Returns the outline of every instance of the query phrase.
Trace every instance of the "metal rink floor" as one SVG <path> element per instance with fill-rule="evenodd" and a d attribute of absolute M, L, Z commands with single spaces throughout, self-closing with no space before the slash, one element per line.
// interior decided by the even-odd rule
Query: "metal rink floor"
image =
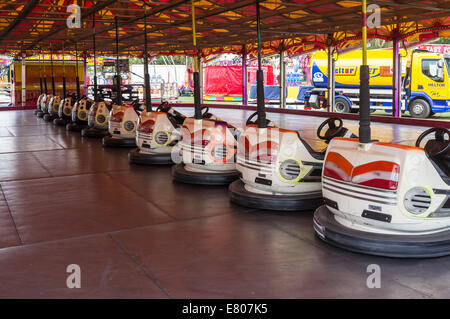
<path fill-rule="evenodd" d="M 427 298 L 450 297 L 450 257 L 431 259 L 404 260 L 369 256 L 347 252 L 327 245 L 316 238 L 312 225 L 312 212 L 283 213 L 241 208 L 228 202 L 227 187 L 203 187 L 173 183 L 170 167 L 144 167 L 128 165 L 128 149 L 104 149 L 100 140 L 82 138 L 80 133 L 69 132 L 35 117 L 32 111 L 3 111 L 0 117 L 0 298 Z M 268 113 L 267 117 L 283 128 L 302 130 L 300 134 L 318 149 L 325 145 L 315 137 L 316 128 L 324 118 Z M 372 126 L 373 138 L 388 142 L 393 141 L 411 145 L 425 128 L 376 123 Z M 212 112 L 236 126 L 243 126 L 251 112 L 213 108 Z M 65 270 L 72 263 L 81 267 L 81 289 L 68 289 L 66 283 L 69 273 Z M 366 282 L 368 278 L 367 267 L 372 263 L 381 267 L 381 288 L 368 289 Z M 358 134 L 358 122 L 344 121 L 346 127 Z M 192 109 L 179 109 L 188 115 L 192 115 Z"/>

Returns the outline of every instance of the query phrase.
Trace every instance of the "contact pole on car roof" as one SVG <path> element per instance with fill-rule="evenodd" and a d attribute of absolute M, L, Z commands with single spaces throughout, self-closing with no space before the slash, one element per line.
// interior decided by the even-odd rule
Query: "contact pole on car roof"
<path fill-rule="evenodd" d="M 42 96 L 43 92 L 43 88 L 42 73 L 42 67 L 41 56 L 42 52 L 39 52 L 39 72 L 40 88 L 40 93 Z"/>
<path fill-rule="evenodd" d="M 195 7 L 194 0 L 191 0 L 191 6 L 192 28 L 193 39 L 194 55 L 194 71 L 193 75 L 194 85 L 194 108 L 195 112 L 194 117 L 196 119 L 202 119 L 201 109 L 200 92 L 200 85 L 198 68 L 197 51 L 196 33 L 195 16 Z"/>
<path fill-rule="evenodd" d="M 52 94 L 55 95 L 56 95 L 55 88 L 54 74 L 53 61 L 53 50 L 51 44 L 50 47 L 50 53 L 51 69 L 51 73 L 52 89 Z"/>
<path fill-rule="evenodd" d="M 47 84 L 47 77 L 46 68 L 45 53 L 43 59 L 44 57 L 44 92 L 47 96 L 48 93 Z"/>
<path fill-rule="evenodd" d="M 97 102 L 98 102 L 97 82 L 96 63 L 96 47 L 95 24 L 95 12 L 93 15 L 93 55 L 94 73 L 94 101 Z"/>
<path fill-rule="evenodd" d="M 118 19 L 116 15 L 115 18 L 115 24 L 116 50 L 116 88 L 117 92 L 116 99 L 116 104 L 118 105 L 122 105 L 121 86 L 120 70 L 119 63 L 119 45 L 118 24 Z"/>
<path fill-rule="evenodd" d="M 261 43 L 260 20 L 260 9 L 259 0 L 256 0 L 256 11 L 257 33 L 257 37 L 258 59 L 257 82 L 257 111 L 258 113 L 257 124 L 259 128 L 266 128 L 266 118 L 264 96 L 264 78 L 262 69 L 261 54 Z"/>
<path fill-rule="evenodd" d="M 150 79 L 148 69 L 148 50 L 147 29 L 147 18 L 145 13 L 144 24 L 144 81 L 145 89 L 145 104 L 147 113 L 152 111 L 151 100 L 151 94 Z"/>
<path fill-rule="evenodd" d="M 80 93 L 80 85 L 78 69 L 78 55 L 77 44 L 75 41 L 75 49 L 76 67 L 76 85 L 77 95 L 77 99 L 79 99 L 81 98 Z"/>
<path fill-rule="evenodd" d="M 370 76 L 369 72 L 369 68 L 367 60 L 367 0 L 362 0 L 362 64 L 360 68 L 360 96 L 359 111 L 360 115 L 359 132 L 359 141 L 362 143 L 369 143 L 371 140 L 370 117 L 370 102 L 369 89 L 370 91 L 369 82 Z"/>
<path fill-rule="evenodd" d="M 65 69 L 65 64 L 64 47 L 64 43 L 63 46 L 62 58 L 63 74 L 62 80 L 63 88 L 63 97 L 65 100 L 66 96 L 66 86 Z"/>

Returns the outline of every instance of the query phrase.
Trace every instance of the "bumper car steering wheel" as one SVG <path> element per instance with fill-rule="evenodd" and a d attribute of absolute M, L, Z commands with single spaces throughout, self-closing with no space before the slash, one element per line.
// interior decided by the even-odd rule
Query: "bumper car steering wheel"
<path fill-rule="evenodd" d="M 317 135 L 320 139 L 328 141 L 328 142 L 335 137 L 340 136 L 344 128 L 342 119 L 335 117 L 333 118 L 327 119 L 327 120 L 321 123 L 317 130 Z M 320 135 L 323 129 L 326 125 L 328 125 L 328 129 L 326 130 L 324 135 Z M 336 125 L 336 120 L 338 123 L 338 125 Z"/>
<path fill-rule="evenodd" d="M 429 157 L 436 157 L 442 155 L 444 155 L 449 152 L 450 148 L 450 133 L 447 129 L 441 128 L 430 128 L 421 134 L 418 138 L 416 142 L 416 147 L 420 147 L 421 142 L 429 135 L 434 132 L 436 138 L 428 140 L 424 148 L 425 151 Z M 446 141 L 445 136 L 448 136 Z"/>
<path fill-rule="evenodd" d="M 168 111 L 170 107 L 169 108 L 169 103 L 166 101 L 162 102 L 156 109 L 156 111 L 160 112 L 164 112 L 167 113 L 167 111 Z"/>
<path fill-rule="evenodd" d="M 248 118 L 246 122 L 246 126 L 251 125 L 256 125 L 257 123 L 258 115 L 258 111 L 256 111 Z M 274 127 L 274 124 L 268 119 L 266 119 L 266 126 L 269 127 Z"/>

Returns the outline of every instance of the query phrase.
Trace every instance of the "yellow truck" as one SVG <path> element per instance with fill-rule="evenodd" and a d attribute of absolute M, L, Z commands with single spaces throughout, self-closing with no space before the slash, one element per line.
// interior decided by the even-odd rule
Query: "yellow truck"
<path fill-rule="evenodd" d="M 413 118 L 425 118 L 435 113 L 450 112 L 450 56 L 423 50 L 400 50 L 401 57 L 401 112 L 408 111 Z M 335 68 L 335 102 L 334 108 L 336 112 L 357 112 L 359 107 L 359 91 L 361 56 L 363 52 L 359 50 L 342 54 L 336 57 Z M 368 62 L 370 69 L 370 97 L 371 109 L 383 109 L 387 111 L 392 110 L 392 92 L 393 62 L 392 49 L 368 50 Z M 319 51 L 312 55 L 311 64 L 311 77 L 314 88 L 309 91 L 306 97 L 306 106 L 314 108 L 320 108 L 326 105 L 326 96 L 328 77 L 327 63 L 328 61 L 327 52 Z"/>

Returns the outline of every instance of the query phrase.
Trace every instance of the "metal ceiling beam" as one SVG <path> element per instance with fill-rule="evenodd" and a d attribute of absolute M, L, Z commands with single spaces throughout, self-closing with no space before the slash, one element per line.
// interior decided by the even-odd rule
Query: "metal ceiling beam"
<path fill-rule="evenodd" d="M 240 1 L 236 3 L 230 4 L 222 8 L 207 11 L 203 14 L 198 16 L 195 20 L 201 20 L 217 15 L 249 6 L 254 5 L 255 1 L 253 0 L 247 0 L 245 1 Z M 165 27 L 148 29 L 148 32 L 151 33 L 166 29 L 172 28 L 178 26 L 191 23 L 191 18 L 188 18 L 169 25 Z M 121 41 L 131 39 L 139 36 L 139 34 L 134 34 L 127 36 L 120 39 Z M 145 16 L 135 19 L 137 21 L 142 20 Z M 149 10 L 148 16 L 153 15 Z M 181 2 L 187 2 L 186 0 Z M 108 29 L 104 31 L 109 31 Z"/>
<path fill-rule="evenodd" d="M 82 20 L 87 18 L 91 16 L 97 12 L 118 1 L 116 0 L 107 0 L 94 6 L 85 11 L 85 12 L 81 14 L 81 18 Z M 64 24 L 54 30 L 51 31 L 40 37 L 31 44 L 24 49 L 26 50 L 30 50 L 34 48 L 38 43 L 64 30 L 68 27 Z"/>
<path fill-rule="evenodd" d="M 430 11 L 441 11 L 450 12 L 450 8 L 446 7 L 436 6 L 430 6 L 422 5 L 407 3 L 392 2 L 386 1 L 370 0 L 367 2 L 385 6 L 398 7 L 406 7 L 410 8 L 419 9 Z"/>
<path fill-rule="evenodd" d="M 133 19 L 128 20 L 124 22 L 118 23 L 118 27 L 129 25 L 145 18 L 162 12 L 178 6 L 185 3 L 189 1 L 190 0 L 178 0 L 174 1 L 171 1 L 164 5 L 158 6 L 153 7 L 152 9 L 148 9 L 146 14 L 142 16 L 137 17 Z M 113 25 L 111 26 L 98 31 L 94 34 L 98 34 L 107 32 L 112 30 L 116 27 Z M 78 36 L 77 41 L 86 39 L 89 37 L 87 36 L 82 36 L 84 37 L 79 37 Z M 74 43 L 74 40 L 70 41 Z"/>
<path fill-rule="evenodd" d="M 36 6 L 39 2 L 39 0 L 31 0 L 33 1 L 28 1 L 24 6 L 22 10 L 13 22 L 7 27 L 3 30 L 1 31 L 0 36 L 0 42 L 2 42 L 5 37 L 21 22 L 21 20 L 28 16 L 31 12 Z"/>

